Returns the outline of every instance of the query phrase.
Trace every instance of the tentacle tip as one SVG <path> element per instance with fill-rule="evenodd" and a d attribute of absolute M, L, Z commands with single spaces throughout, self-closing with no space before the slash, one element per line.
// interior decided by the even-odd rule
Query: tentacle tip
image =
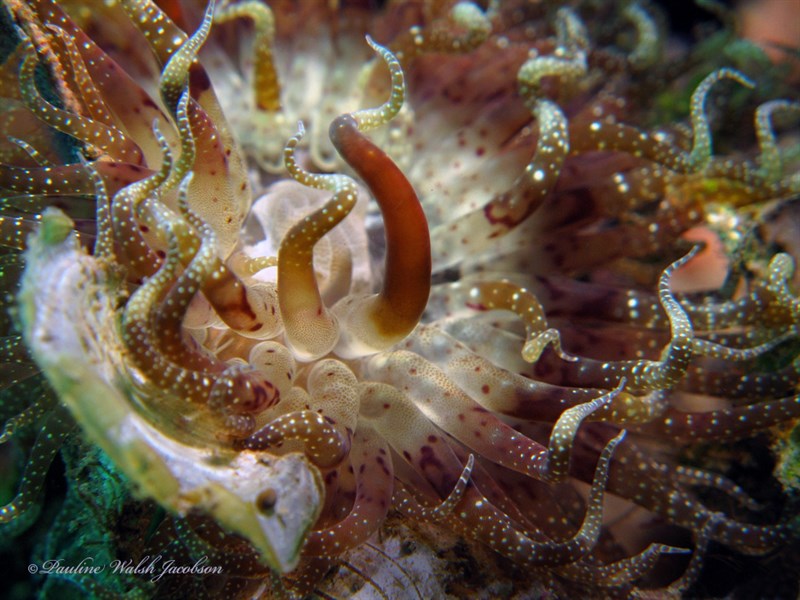
<path fill-rule="evenodd" d="M 718 78 L 727 78 L 732 79 L 744 86 L 750 89 L 755 88 L 755 82 L 739 70 L 730 68 L 723 68 L 718 71 Z"/>
<path fill-rule="evenodd" d="M 378 43 L 368 34 L 364 36 L 368 45 L 376 52 L 381 55 L 384 59 L 388 61 L 387 56 L 393 56 L 390 50 L 384 46 Z"/>
<path fill-rule="evenodd" d="M 17 36 L 22 42 L 27 44 L 31 44 L 30 38 L 24 30 L 18 24 L 13 24 L 14 31 Z"/>
<path fill-rule="evenodd" d="M 736 80 L 749 89 L 753 89 L 757 86 L 754 80 L 742 74 L 741 73 L 741 78 Z"/>
<path fill-rule="evenodd" d="M 468 457 L 466 465 L 464 471 L 467 477 L 470 475 L 474 467 L 475 462 L 475 458 L 474 454 L 470 453 Z"/>
<path fill-rule="evenodd" d="M 521 353 L 524 361 L 531 364 L 537 362 L 543 350 L 542 345 L 536 340 L 532 340 L 524 345 Z"/>
<path fill-rule="evenodd" d="M 189 193 L 189 189 L 195 173 L 191 170 L 189 170 L 180 182 L 178 190 L 178 201 L 180 209 L 185 212 L 189 211 L 188 197 Z"/>
<path fill-rule="evenodd" d="M 569 362 L 576 362 L 580 359 L 578 356 L 571 354 L 567 352 L 561 348 L 558 348 L 557 355 L 563 360 Z"/>

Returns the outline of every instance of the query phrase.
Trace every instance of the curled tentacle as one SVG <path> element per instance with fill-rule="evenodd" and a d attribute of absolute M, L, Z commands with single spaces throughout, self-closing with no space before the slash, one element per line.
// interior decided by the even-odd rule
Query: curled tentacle
<path fill-rule="evenodd" d="M 352 179 L 343 175 L 316 175 L 303 170 L 295 161 L 295 149 L 305 131 L 300 123 L 300 130 L 287 144 L 285 152 L 286 168 L 297 181 L 309 186 L 332 191 L 334 195 L 323 207 L 293 226 L 286 234 L 281 242 L 278 257 L 279 302 L 289 344 L 295 354 L 303 360 L 312 360 L 328 353 L 336 344 L 339 334 L 339 327 L 335 317 L 328 311 L 322 300 L 313 268 L 313 246 L 352 210 L 357 198 L 357 188 Z"/>
<path fill-rule="evenodd" d="M 454 264 L 468 256 L 486 250 L 500 238 L 516 228 L 535 212 L 548 196 L 555 185 L 570 147 L 566 118 L 558 105 L 548 100 L 536 100 L 533 110 L 539 129 L 539 135 L 536 150 L 525 170 L 515 181 L 511 189 L 495 196 L 481 208 L 461 216 L 450 223 L 435 227 L 431 233 L 431 243 L 435 259 L 434 270 L 438 271 Z"/>
<path fill-rule="evenodd" d="M 653 18 L 641 4 L 635 2 L 628 5 L 623 11 L 623 16 L 633 23 L 636 30 L 636 44 L 628 57 L 628 62 L 636 69 L 644 69 L 651 66 L 658 61 L 661 50 L 661 39 L 656 22 Z"/>
<path fill-rule="evenodd" d="M 693 169 L 701 171 L 709 165 L 712 153 L 711 136 L 706 107 L 707 98 L 711 89 L 715 84 L 723 79 L 731 79 L 748 88 L 753 88 L 755 84 L 741 73 L 732 69 L 723 68 L 713 72 L 700 83 L 692 95 L 690 110 L 693 134 L 692 148 L 688 158 L 689 162 Z"/>
<path fill-rule="evenodd" d="M 444 334 L 425 327 L 409 344 L 409 348 L 437 365 L 462 389 L 476 399 L 480 405 L 491 411 L 520 419 L 554 422 L 566 411 L 587 403 L 592 403 L 607 392 L 597 389 L 562 387 L 536 381 L 524 376 L 511 373 L 498 367 L 491 361 L 475 355 L 475 348 L 469 348 Z M 587 419 L 611 422 L 621 425 L 633 423 L 648 422 L 663 413 L 668 404 L 663 394 L 650 394 L 643 396 L 634 396 L 618 387 Z"/>
<path fill-rule="evenodd" d="M 559 567 L 559 573 L 579 581 L 595 583 L 611 587 L 618 586 L 622 587 L 631 584 L 653 570 L 658 560 L 664 555 L 681 554 L 687 554 L 691 552 L 687 549 L 653 543 L 638 554 L 606 565 L 576 563 Z M 636 595 L 636 589 L 632 592 Z"/>
<path fill-rule="evenodd" d="M 251 432 L 255 425 L 252 416 L 277 403 L 279 396 L 274 386 L 251 368 L 231 367 L 199 349 L 185 338 L 180 324 L 192 298 L 199 290 L 202 282 L 213 274 L 207 268 L 217 254 L 211 229 L 206 227 L 206 238 L 185 270 L 179 275 L 181 251 L 181 232 L 186 230 L 179 217 L 161 205 L 158 200 L 150 200 L 151 214 L 160 227 L 169 234 L 169 247 L 164 261 L 159 271 L 138 288 L 128 301 L 123 317 L 123 338 L 136 363 L 154 382 L 181 398 L 187 398 L 199 404 L 205 404 L 222 418 L 231 434 L 241 438 Z M 188 178 L 182 185 L 181 196 L 186 197 L 189 182 Z"/>
<path fill-rule="evenodd" d="M 707 519 L 705 523 L 696 533 L 695 548 L 688 566 L 680 578 L 670 584 L 669 591 L 680 595 L 685 593 L 695 581 L 699 575 L 704 559 L 708 543 L 713 539 L 713 531 L 721 516 L 717 514 L 712 514 Z"/>
<path fill-rule="evenodd" d="M 557 565 L 574 561 L 586 553 L 595 543 L 599 534 L 602 518 L 602 504 L 610 460 L 616 447 L 624 437 L 624 432 L 608 443 L 597 465 L 583 522 L 573 537 L 563 541 L 535 541 L 516 528 L 511 520 L 488 501 L 473 484 L 468 483 L 464 496 L 457 508 L 459 519 L 443 517 L 449 521 L 453 521 L 452 526 L 472 538 L 484 541 L 493 549 L 508 557 L 512 557 L 518 563 L 532 566 Z M 415 500 L 406 494 L 401 496 L 400 510 L 420 515 L 424 513 Z"/>
<path fill-rule="evenodd" d="M 663 468 L 633 445 L 625 445 L 615 460 L 616 467 L 611 471 L 607 487 L 611 492 L 633 500 L 638 504 L 657 514 L 669 516 L 670 520 L 699 532 L 714 513 L 699 502 L 692 493 L 686 490 L 679 481 L 664 478 Z M 782 542 L 786 533 L 782 526 L 766 526 L 744 523 L 719 514 L 713 532 L 713 539 L 747 552 L 762 552 L 774 547 Z M 637 478 L 625 477 L 624 465 L 637 465 Z M 656 491 L 647 483 L 655 481 L 661 482 Z M 582 473 L 581 477 L 588 480 L 588 473 Z"/>
<path fill-rule="evenodd" d="M 244 165 L 205 70 L 193 57 L 203 42 L 213 19 L 213 6 L 207 7 L 201 27 L 190 39 L 177 27 L 157 5 L 143 0 L 127 0 L 121 5 L 145 36 L 159 63 L 166 68 L 158 84 L 169 111 L 173 113 L 188 80 L 192 101 L 189 105 L 188 117 L 192 130 L 198 158 L 192 168 L 194 175 L 190 192 L 192 209 L 216 231 L 219 254 L 224 257 L 228 255 L 236 244 L 241 226 L 251 201 L 249 185 Z M 181 178 L 177 178 L 170 183 L 175 186 Z M 169 39 L 169 43 L 163 43 L 166 35 Z"/>
<path fill-rule="evenodd" d="M 603 362 L 579 357 L 574 363 L 565 365 L 561 371 L 571 373 L 564 379 L 572 384 L 591 385 L 610 387 L 621 377 L 628 378 L 630 391 L 649 392 L 671 388 L 681 381 L 689 368 L 694 356 L 703 355 L 730 360 L 748 360 L 770 350 L 794 334 L 789 332 L 759 346 L 746 349 L 733 349 L 695 338 L 693 324 L 684 309 L 670 291 L 670 276 L 680 267 L 688 262 L 698 252 L 696 248 L 685 256 L 672 264 L 663 271 L 658 288 L 659 301 L 669 320 L 671 335 L 670 343 L 663 349 L 659 360 L 632 360 Z"/>
<path fill-rule="evenodd" d="M 237 447 L 244 449 L 258 450 L 279 447 L 286 441 L 295 440 L 302 442 L 304 452 L 312 462 L 322 468 L 332 468 L 340 463 L 349 455 L 351 444 L 350 436 L 315 411 L 305 410 L 281 415 L 266 426 L 246 439 L 236 443 Z"/>
<path fill-rule="evenodd" d="M 379 108 L 360 111 L 340 117 L 331 124 L 331 139 L 339 152 L 365 182 L 377 200 L 383 217 L 387 249 L 384 267 L 384 282 L 381 290 L 377 295 L 344 299 L 333 308 L 343 327 L 335 352 L 343 357 L 353 357 L 386 349 L 407 336 L 419 322 L 426 305 L 430 289 L 431 251 L 427 222 L 414 190 L 405 176 L 390 158 L 360 132 L 385 124 L 395 116 L 402 106 L 405 93 L 403 74 L 397 59 L 385 49 L 368 40 L 389 67 L 392 78 L 392 92 L 388 101 Z"/>
<path fill-rule="evenodd" d="M 255 38 L 253 56 L 254 69 L 253 80 L 253 87 L 256 108 L 261 111 L 270 113 L 281 110 L 280 86 L 279 79 L 273 56 L 273 49 L 275 33 L 274 16 L 269 6 L 255 1 L 245 1 L 236 3 L 226 3 L 219 7 L 214 17 L 215 22 L 222 23 L 239 18 L 248 18 L 253 21 L 255 29 Z"/>
<path fill-rule="evenodd" d="M 644 431 L 665 434 L 682 441 L 724 439 L 736 439 L 745 437 L 755 430 L 766 429 L 788 418 L 796 418 L 800 413 L 800 396 L 795 395 L 776 400 L 770 400 L 756 404 L 702 412 L 685 412 L 672 408 L 665 412 L 662 418 L 643 426 Z"/>
<path fill-rule="evenodd" d="M 436 518 L 450 514 L 461 500 L 469 483 L 475 461 L 474 454 L 470 454 L 462 472 L 458 480 L 449 495 L 435 508 L 428 514 L 423 515 L 423 518 Z"/>
<path fill-rule="evenodd" d="M 133 23 L 141 30 L 160 64 L 165 65 L 171 56 L 184 42 L 188 36 L 154 3 L 147 0 L 122 0 L 121 5 Z"/>
<path fill-rule="evenodd" d="M 391 43 L 391 50 L 404 66 L 408 66 L 414 57 L 427 53 L 469 52 L 486 39 L 491 31 L 491 23 L 487 15 L 475 3 L 462 1 L 454 4 L 445 18 L 439 16 L 425 27 L 413 26 L 406 33 L 399 36 Z"/>
<path fill-rule="evenodd" d="M 564 414 L 554 428 L 548 448 L 519 433 L 473 400 L 448 380 L 438 368 L 415 354 L 405 351 L 397 351 L 386 357 L 378 356 L 370 361 L 369 374 L 407 390 L 421 410 L 436 424 L 475 452 L 498 464 L 542 480 L 558 480 L 564 477 L 574 432 L 586 416 L 611 400 L 617 390 L 571 409 Z"/>
<path fill-rule="evenodd" d="M 536 56 L 525 62 L 520 69 L 517 78 L 520 85 L 520 95 L 534 106 L 542 96 L 541 84 L 543 79 L 547 77 L 557 77 L 560 83 L 569 87 L 573 86 L 585 76 L 587 72 L 586 49 L 588 42 L 584 25 L 573 11 L 567 8 L 563 8 L 558 10 L 556 25 L 559 35 L 559 43 L 555 56 Z"/>
<path fill-rule="evenodd" d="M 45 167 L 51 167 L 53 166 L 50 160 L 30 144 L 24 140 L 11 136 L 7 136 L 9 141 L 17 145 L 40 166 Z"/>
<path fill-rule="evenodd" d="M 47 417 L 43 426 L 37 436 L 26 465 L 25 470 L 16 495 L 12 500 L 0 508 L 0 525 L 12 524 L 21 518 L 24 513 L 35 509 L 39 494 L 44 484 L 46 474 L 51 463 L 66 437 L 75 429 L 75 423 L 65 406 L 59 405 Z"/>
<path fill-rule="evenodd" d="M 760 154 L 759 158 L 760 164 L 759 171 L 764 180 L 771 183 L 779 182 L 783 176 L 783 162 L 771 123 L 772 117 L 775 112 L 789 112 L 800 114 L 800 103 L 781 100 L 775 100 L 760 105 L 756 111 L 755 120 L 755 127 L 759 145 Z"/>
<path fill-rule="evenodd" d="M 121 162 L 139 165 L 144 161 L 141 152 L 122 131 L 78 114 L 56 107 L 41 96 L 36 88 L 34 73 L 36 65 L 35 53 L 31 42 L 27 40 L 28 51 L 20 72 L 20 89 L 28 107 L 43 121 L 53 128 L 68 134 L 88 145 L 108 154 Z"/>
<path fill-rule="evenodd" d="M 525 324 L 527 337 L 521 353 L 526 362 L 536 362 L 547 345 L 552 344 L 554 351 L 565 360 L 573 360 L 571 356 L 562 350 L 558 329 L 548 328 L 543 308 L 533 293 L 524 288 L 507 281 L 492 282 L 460 283 L 452 285 L 448 291 L 452 298 L 453 293 L 461 291 L 468 306 L 478 310 L 495 310 L 499 309 L 510 310 L 519 316 Z"/>
<path fill-rule="evenodd" d="M 391 459 L 388 454 L 386 443 L 367 424 L 360 424 L 353 437 L 353 445 L 349 454 L 352 468 L 355 473 L 357 483 L 355 500 L 352 509 L 346 517 L 329 528 L 311 533 L 304 548 L 304 552 L 312 556 L 327 555 L 353 548 L 365 542 L 378 529 L 388 513 L 393 493 L 393 472 Z"/>
<path fill-rule="evenodd" d="M 704 470 L 678 465 L 672 471 L 676 477 L 686 485 L 695 486 L 703 486 L 721 490 L 734 499 L 749 510 L 753 511 L 757 511 L 761 509 L 761 505 L 752 498 L 740 487 L 729 479 L 718 474 Z M 668 469 L 664 465 L 663 473 L 668 474 Z"/>
<path fill-rule="evenodd" d="M 110 128 L 114 128 L 115 120 L 106 103 L 100 90 L 96 85 L 78 48 L 74 39 L 70 37 L 66 30 L 57 25 L 51 25 L 47 27 L 57 36 L 60 42 L 64 47 L 72 73 L 75 78 L 75 85 L 80 91 L 79 100 L 85 107 L 93 121 L 104 124 Z"/>
<path fill-rule="evenodd" d="M 0 444 L 8 442 L 21 429 L 37 422 L 45 415 L 53 409 L 56 400 L 52 394 L 47 392 L 43 385 L 39 384 L 28 393 L 36 398 L 19 413 L 9 418 L 5 423 L 0 431 Z"/>
<path fill-rule="evenodd" d="M 161 73 L 159 90 L 164 103 L 171 114 L 175 114 L 180 98 L 189 86 L 190 69 L 192 64 L 196 59 L 198 51 L 205 41 L 210 31 L 213 19 L 215 0 L 210 0 L 206 8 L 200 25 L 195 33 L 184 41 L 169 57 Z"/>
<path fill-rule="evenodd" d="M 140 274 L 150 275 L 156 271 L 161 261 L 157 252 L 152 249 L 142 235 L 141 223 L 150 219 L 150 211 L 142 209 L 148 205 L 147 200 L 157 196 L 157 191 L 167 178 L 172 167 L 172 157 L 167 142 L 154 122 L 153 131 L 162 149 L 163 157 L 160 169 L 151 175 L 124 187 L 114 194 L 111 203 L 111 223 L 115 239 L 121 247 L 121 251 L 134 277 Z"/>
<path fill-rule="evenodd" d="M 195 264 L 203 263 L 204 276 L 198 277 L 203 293 L 223 321 L 242 335 L 259 339 L 268 338 L 280 331 L 280 321 L 274 307 L 272 290 L 262 285 L 247 285 L 218 257 L 219 239 L 214 228 L 201 218 L 188 203 L 191 187 L 185 192 L 179 195 L 178 208 L 195 231 L 194 233 L 176 221 L 182 265 L 188 266 L 195 259 L 198 246 L 197 232 L 206 243 L 206 251 L 202 259 L 198 259 Z M 181 154 L 160 189 L 165 190 L 173 186 L 178 176 L 187 186 L 194 186 L 194 171 L 187 180 L 187 174 L 195 161 L 196 151 L 193 132 L 189 124 L 188 110 L 190 101 L 188 91 L 183 92 L 174 113 L 181 140 Z M 184 286 L 181 301 L 174 300 L 184 313 L 195 293 Z"/>

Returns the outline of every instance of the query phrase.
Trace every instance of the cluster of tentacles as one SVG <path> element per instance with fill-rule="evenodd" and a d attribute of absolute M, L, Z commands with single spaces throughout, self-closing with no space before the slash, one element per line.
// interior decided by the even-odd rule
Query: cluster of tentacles
<path fill-rule="evenodd" d="M 699 574 L 706 545 L 714 540 L 743 553 L 764 553 L 784 543 L 792 533 L 782 524 L 755 525 L 705 507 L 695 488 L 719 489 L 751 511 L 758 506 L 737 484 L 718 473 L 677 463 L 676 445 L 743 438 L 799 417 L 800 317 L 792 239 L 778 253 L 759 239 L 759 223 L 796 218 L 800 178 L 790 173 L 772 122 L 800 113 L 800 103 L 770 99 L 755 110 L 756 153 L 719 156 L 713 153 L 708 96 L 719 89 L 758 84 L 732 67 L 706 73 L 691 95 L 688 125 L 647 128 L 629 123 L 657 84 L 646 74 L 660 65 L 664 33 L 650 6 L 633 3 L 567 8 L 550 3 L 391 3 L 382 16 L 329 15 L 323 3 L 301 2 L 292 10 L 251 0 L 217 6 L 125 0 L 115 4 L 4 0 L 19 40 L 1 70 L 5 99 L 0 146 L 2 277 L 11 283 L 30 233 L 54 245 L 76 234 L 118 308 L 119 365 L 113 384 L 125 389 L 132 410 L 181 443 L 258 456 L 301 453 L 318 476 L 325 496 L 295 569 L 282 579 L 295 594 L 310 594 L 330 567 L 367 544 L 390 516 L 435 524 L 489 549 L 541 580 L 568 581 L 599 594 L 632 594 L 664 554 L 693 553 L 687 567 L 668 589 L 684 592 Z M 255 590 L 271 577 L 252 546 L 201 515 L 165 520 L 148 548 L 202 557 L 223 566 L 230 591 Z M 23 426 L 42 423 L 16 498 L 0 510 L 0 521 L 11 524 L 32 513 L 47 467 L 74 423 L 63 406 L 46 393 L 6 422 L 2 443 Z M 678 548 L 604 527 L 604 501 L 611 495 L 694 534 L 694 548 Z M 701 293 L 677 294 L 674 284 L 711 251 L 689 241 L 700 230 L 727 253 L 724 285 L 706 285 Z M 2 314 L 4 386 L 43 386 L 21 340 Z M 282 491 L 263 481 L 256 508 L 268 514 Z M 241 66 L 231 48 L 242 37 L 248 50 Z M 581 17 L 590 18 L 608 28 L 589 31 Z"/>

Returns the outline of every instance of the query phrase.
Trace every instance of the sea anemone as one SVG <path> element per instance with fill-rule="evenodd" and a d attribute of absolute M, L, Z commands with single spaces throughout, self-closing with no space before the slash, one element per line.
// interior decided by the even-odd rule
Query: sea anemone
<path fill-rule="evenodd" d="M 4 0 L 9 43 L 4 63 L 0 185 L 3 282 L 16 299 L 15 313 L 3 319 L 5 442 L 36 433 L 16 494 L 0 511 L 7 532 L 23 531 L 35 520 L 48 467 L 63 446 L 71 490 L 45 547 L 61 552 L 67 509 L 93 507 L 106 559 L 144 564 L 151 555 L 195 567 L 162 578 L 69 570 L 54 574 L 92 595 L 271 597 L 351 593 L 325 575 L 345 568 L 382 597 L 406 597 L 364 555 L 384 557 L 388 569 L 425 598 L 459 592 L 467 559 L 477 566 L 485 594 L 620 596 L 685 593 L 698 577 L 710 544 L 757 556 L 788 547 L 795 537 L 791 513 L 758 515 L 759 503 L 727 475 L 734 459 L 715 449 L 768 430 L 791 449 L 790 425 L 800 414 L 796 226 L 800 180 L 791 134 L 775 135 L 800 114 L 800 104 L 778 96 L 795 93 L 758 50 L 725 31 L 694 50 L 672 49 L 661 12 L 647 2 L 390 2 L 378 10 L 347 3 L 209 2 Z M 737 122 L 754 113 L 754 127 L 712 135 L 711 115 Z M 779 493 L 762 499 L 776 509 L 786 503 Z"/>

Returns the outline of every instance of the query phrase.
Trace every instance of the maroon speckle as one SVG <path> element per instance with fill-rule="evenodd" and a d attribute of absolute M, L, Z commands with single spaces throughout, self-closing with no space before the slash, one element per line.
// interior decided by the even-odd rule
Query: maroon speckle
<path fill-rule="evenodd" d="M 442 470 L 443 466 L 433 451 L 431 447 L 426 445 L 421 447 L 421 456 L 419 460 L 420 468 L 424 470 L 429 467 L 438 470 Z"/>

